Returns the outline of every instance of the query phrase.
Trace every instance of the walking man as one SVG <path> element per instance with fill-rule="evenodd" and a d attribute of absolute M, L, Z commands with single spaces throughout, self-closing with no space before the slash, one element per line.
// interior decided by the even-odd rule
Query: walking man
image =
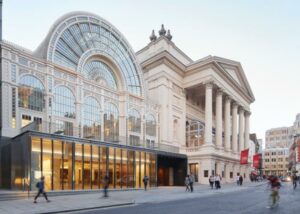
<path fill-rule="evenodd" d="M 193 184 L 195 180 L 194 175 L 191 173 L 189 177 L 190 183 L 190 187 L 192 193 L 193 191 Z"/>
<path fill-rule="evenodd" d="M 108 193 L 109 181 L 109 177 L 108 172 L 104 177 L 104 182 L 103 180 L 104 186 L 104 193 L 103 197 L 108 197 Z"/>
<path fill-rule="evenodd" d="M 240 185 L 240 176 L 238 175 L 237 174 L 236 179 L 237 185 Z"/>
<path fill-rule="evenodd" d="M 213 189 L 214 181 L 214 176 L 211 175 L 209 178 L 209 182 L 211 189 Z"/>
<path fill-rule="evenodd" d="M 51 201 L 49 200 L 48 199 L 46 193 L 44 189 L 45 184 L 44 183 L 44 176 L 42 176 L 40 181 L 36 184 L 37 189 L 38 187 L 38 192 L 34 199 L 34 203 L 37 203 L 36 199 L 37 201 L 37 198 L 41 195 L 39 194 L 43 194 L 43 195 L 48 203 L 49 202 Z"/>
<path fill-rule="evenodd" d="M 189 175 L 188 174 L 185 178 L 185 182 L 186 190 L 187 191 L 189 192 L 190 190 L 189 184 L 190 185 Z"/>
<path fill-rule="evenodd" d="M 239 183 L 242 187 L 243 182 L 243 178 L 242 175 L 240 175 L 239 179 Z"/>
<path fill-rule="evenodd" d="M 147 187 L 149 179 L 147 175 L 145 175 L 143 179 L 144 187 L 145 191 L 147 191 Z"/>

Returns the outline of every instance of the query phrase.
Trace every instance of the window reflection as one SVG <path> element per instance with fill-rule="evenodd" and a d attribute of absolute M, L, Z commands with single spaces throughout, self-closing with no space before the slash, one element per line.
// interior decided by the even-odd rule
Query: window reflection
<path fill-rule="evenodd" d="M 53 189 L 56 190 L 61 190 L 63 181 L 62 182 L 63 177 L 62 175 L 63 171 L 62 152 L 62 141 L 58 141 L 56 139 L 53 143 Z"/>
<path fill-rule="evenodd" d="M 104 122 L 104 140 L 107 141 L 118 141 L 119 139 L 119 115 L 117 107 L 114 104 L 110 103 L 106 103 L 105 107 Z"/>
<path fill-rule="evenodd" d="M 55 88 L 54 93 L 54 99 L 53 114 L 57 116 L 69 118 L 75 118 L 76 114 L 75 113 L 75 98 L 71 90 L 64 86 L 59 86 Z"/>
<path fill-rule="evenodd" d="M 89 138 L 98 139 L 100 140 L 101 132 L 101 123 L 100 106 L 98 102 L 95 98 L 90 97 L 86 97 L 84 101 L 84 109 L 83 128 L 83 134 L 85 138 Z"/>
<path fill-rule="evenodd" d="M 84 189 L 91 189 L 91 145 L 85 144 L 84 145 L 84 166 L 83 177 L 84 185 Z"/>
<path fill-rule="evenodd" d="M 47 190 L 51 190 L 52 188 L 52 143 L 50 139 L 43 139 L 43 175 L 45 178 L 45 189 Z"/>
<path fill-rule="evenodd" d="M 75 144 L 75 189 L 82 189 L 83 187 L 82 178 L 83 164 L 82 157 L 82 144 Z"/>
<path fill-rule="evenodd" d="M 134 132 L 140 133 L 141 131 L 141 118 L 140 114 L 137 110 L 133 109 L 129 112 L 128 126 L 128 130 Z"/>
<path fill-rule="evenodd" d="M 38 111 L 43 111 L 45 107 L 45 90 L 43 85 L 41 81 L 35 77 L 31 75 L 25 75 L 20 79 L 18 91 L 19 105 L 19 107 L 27 108 L 28 109 Z"/>
<path fill-rule="evenodd" d="M 146 135 L 152 136 L 156 136 L 156 124 L 154 116 L 152 114 L 148 114 L 147 116 L 146 114 Z"/>

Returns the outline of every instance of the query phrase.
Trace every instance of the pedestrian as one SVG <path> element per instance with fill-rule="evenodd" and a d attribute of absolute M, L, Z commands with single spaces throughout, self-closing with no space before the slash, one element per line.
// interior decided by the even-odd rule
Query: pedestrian
<path fill-rule="evenodd" d="M 43 176 L 42 176 L 40 181 L 36 184 L 37 189 L 38 187 L 38 192 L 34 199 L 34 203 L 37 203 L 37 201 L 36 201 L 40 194 L 44 194 L 43 195 L 48 203 L 49 202 L 51 201 L 49 200 L 48 199 L 46 193 L 44 189 L 45 185 L 44 181 L 45 177 Z"/>
<path fill-rule="evenodd" d="M 215 179 L 214 181 L 214 176 L 211 175 L 209 178 L 209 183 L 212 190 L 213 188 L 214 183 Z"/>
<path fill-rule="evenodd" d="M 144 186 L 144 190 L 147 191 L 147 187 L 149 179 L 147 175 L 145 175 L 143 179 Z"/>
<path fill-rule="evenodd" d="M 190 183 L 189 176 L 188 174 L 185 178 L 185 181 L 186 191 L 188 191 L 189 193 L 190 189 Z"/>
<path fill-rule="evenodd" d="M 294 174 L 292 175 L 293 187 L 295 190 L 297 186 L 297 176 L 298 175 Z"/>
<path fill-rule="evenodd" d="M 107 172 L 106 175 L 105 174 L 103 182 L 104 186 L 104 193 L 103 197 L 106 197 L 104 198 L 108 197 L 108 193 L 109 181 L 109 176 Z"/>
<path fill-rule="evenodd" d="M 240 181 L 240 177 L 237 173 L 236 180 L 236 182 L 239 187 L 240 184 L 239 179 Z"/>
<path fill-rule="evenodd" d="M 194 189 L 193 188 L 193 184 L 195 180 L 194 175 L 191 173 L 189 177 L 190 183 L 190 189 L 192 193 Z"/>
<path fill-rule="evenodd" d="M 239 177 L 239 183 L 242 187 L 243 182 L 243 178 L 241 174 Z"/>
<path fill-rule="evenodd" d="M 215 178 L 215 188 L 218 189 L 220 188 L 220 179 L 221 181 L 220 175 L 216 175 Z"/>

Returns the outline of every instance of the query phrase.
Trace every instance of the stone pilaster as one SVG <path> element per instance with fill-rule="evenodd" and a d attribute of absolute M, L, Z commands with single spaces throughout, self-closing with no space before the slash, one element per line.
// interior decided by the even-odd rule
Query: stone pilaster
<path fill-rule="evenodd" d="M 220 90 L 218 90 L 216 96 L 216 144 L 219 148 L 220 147 L 223 145 L 222 142 L 223 141 L 222 136 L 222 95 L 224 93 Z"/>
<path fill-rule="evenodd" d="M 245 146 L 244 148 L 244 110 L 245 109 L 241 108 L 239 110 L 239 145 L 240 151 L 244 150 Z"/>
<path fill-rule="evenodd" d="M 239 147 L 238 148 L 237 135 L 237 109 L 238 107 L 236 103 L 233 103 L 232 114 L 232 150 L 235 152 L 237 152 Z"/>
<path fill-rule="evenodd" d="M 205 144 L 211 144 L 212 142 L 212 96 L 213 84 L 211 83 L 207 83 L 205 87 Z"/>
<path fill-rule="evenodd" d="M 249 148 L 249 141 L 250 123 L 249 125 L 250 115 L 251 113 L 246 111 L 245 114 L 245 140 L 244 138 L 245 144 L 245 148 Z"/>
<path fill-rule="evenodd" d="M 227 96 L 225 100 L 225 148 L 226 150 L 230 150 L 231 149 L 230 140 L 230 127 L 231 129 L 230 124 L 230 107 L 231 103 L 229 102 L 231 102 L 229 97 Z"/>

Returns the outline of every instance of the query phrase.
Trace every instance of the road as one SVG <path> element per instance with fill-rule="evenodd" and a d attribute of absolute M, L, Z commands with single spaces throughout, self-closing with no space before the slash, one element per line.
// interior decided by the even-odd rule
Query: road
<path fill-rule="evenodd" d="M 235 192 L 227 193 L 217 193 L 218 189 L 211 191 L 216 191 L 216 193 L 210 196 L 177 201 L 173 201 L 158 203 L 148 203 L 138 204 L 133 206 L 107 209 L 92 210 L 83 212 L 78 212 L 76 213 L 101 214 L 120 214 L 118 213 L 127 214 L 170 214 L 197 214 L 201 213 L 210 214 L 226 214 L 230 213 L 237 214 L 266 214 L 270 213 L 287 214 L 293 214 L 300 213 L 300 190 L 299 185 L 296 191 L 292 189 L 291 183 L 284 183 L 280 191 L 280 203 L 278 207 L 271 209 L 266 208 L 268 204 L 268 199 L 270 191 L 265 185 L 245 190 L 239 190 Z M 190 195 L 194 193 L 186 193 Z"/>

